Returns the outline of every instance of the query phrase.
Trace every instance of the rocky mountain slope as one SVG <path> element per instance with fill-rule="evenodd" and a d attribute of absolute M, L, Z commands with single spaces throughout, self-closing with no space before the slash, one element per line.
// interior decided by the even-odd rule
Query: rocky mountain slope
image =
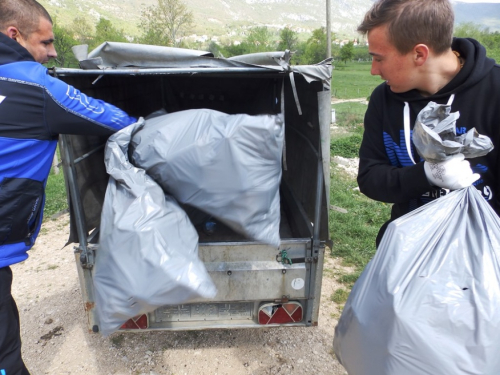
<path fill-rule="evenodd" d="M 194 13 L 195 23 L 192 32 L 201 35 L 205 34 L 211 36 L 235 36 L 247 27 L 256 25 L 277 28 L 288 26 L 301 33 L 308 33 L 313 30 L 326 25 L 326 0 L 183 0 L 189 9 Z M 111 20 L 118 28 L 122 28 L 128 35 L 138 35 L 138 25 L 142 10 L 149 6 L 157 4 L 156 0 L 88 0 L 84 2 L 77 0 L 40 0 L 41 4 L 45 6 L 53 17 L 63 25 L 69 25 L 77 15 L 85 16 L 92 25 L 101 17 Z M 340 35 L 355 35 L 355 29 L 372 2 L 371 0 L 331 0 L 331 14 L 332 30 Z"/>
<path fill-rule="evenodd" d="M 209 37 L 218 36 L 220 40 L 241 40 L 245 29 L 252 26 L 267 26 L 271 29 L 279 29 L 287 25 L 302 35 L 308 35 L 313 30 L 326 25 L 326 0 L 183 0 L 196 19 L 191 33 Z M 139 34 L 138 25 L 141 13 L 146 7 L 157 4 L 157 0 L 88 0 L 84 2 L 80 0 L 39 0 L 61 25 L 70 25 L 75 16 L 85 16 L 92 25 L 101 17 L 111 20 L 115 26 L 124 30 L 127 35 L 133 36 Z M 330 0 L 332 31 L 342 38 L 357 36 L 355 29 L 374 0 Z M 454 1 L 457 22 L 473 22 L 484 27 L 489 27 L 491 31 L 500 30 L 500 3 L 469 3 Z"/>

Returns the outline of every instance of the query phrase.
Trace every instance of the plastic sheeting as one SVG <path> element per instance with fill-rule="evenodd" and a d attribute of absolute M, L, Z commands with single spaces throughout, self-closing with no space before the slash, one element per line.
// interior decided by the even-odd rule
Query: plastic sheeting
<path fill-rule="evenodd" d="M 498 333 L 500 328 L 500 219 L 474 186 L 453 192 L 400 218 L 389 225 L 376 254 L 354 286 L 335 331 L 334 350 L 337 357 L 351 375 L 403 375 L 469 374 L 493 375 L 500 374 L 500 337 Z"/>
<path fill-rule="evenodd" d="M 301 74 L 307 82 L 318 81 L 322 82 L 326 90 L 330 90 L 332 69 L 331 58 L 313 65 L 290 65 L 291 51 L 282 51 L 258 53 L 236 56 L 229 58 L 214 58 L 211 52 L 169 47 L 116 42 L 104 42 L 89 53 L 87 45 L 79 45 L 72 48 L 75 56 L 78 60 L 82 69 L 94 69 L 102 70 L 104 74 L 111 73 L 119 68 L 139 67 L 144 68 L 166 68 L 196 70 L 201 72 L 211 69 L 241 68 L 243 73 L 247 73 L 255 69 L 265 72 L 270 70 Z M 71 69 L 57 68 L 56 72 L 75 71 Z M 108 68 L 114 68 L 111 72 Z"/>
<path fill-rule="evenodd" d="M 108 335 L 116 330 L 125 322 L 132 317 L 150 312 L 163 305 L 185 303 L 194 298 L 213 298 L 216 294 L 216 289 L 202 262 L 198 257 L 198 234 L 185 213 L 174 199 L 165 194 L 160 186 L 141 169 L 130 164 L 127 157 L 128 148 L 132 134 L 144 125 L 142 118 L 138 123 L 130 126 L 111 136 L 106 144 L 105 155 L 106 169 L 110 176 L 103 207 L 100 231 L 99 251 L 97 251 L 93 278 L 100 331 L 104 335 Z"/>
<path fill-rule="evenodd" d="M 458 136 L 456 134 L 456 122 L 459 117 L 459 112 L 455 112 L 451 113 L 451 105 L 442 105 L 431 102 L 418 114 L 413 133 L 413 142 L 420 155 L 427 161 L 434 163 L 446 160 L 453 155 L 460 153 L 464 154 L 465 158 L 472 158 L 485 155 L 493 149 L 493 145 L 489 137 L 478 134 L 474 127 L 466 133 Z"/>
<path fill-rule="evenodd" d="M 130 151 L 133 164 L 145 169 L 163 188 L 180 202 L 197 208 L 216 218 L 235 231 L 251 239 L 266 243 L 278 248 L 280 244 L 279 228 L 280 224 L 280 201 L 279 188 L 282 174 L 281 165 L 283 148 L 284 128 L 282 115 L 264 115 L 252 116 L 244 114 L 231 115 L 208 109 L 196 109 L 176 112 L 148 119 L 145 126 L 133 136 Z"/>

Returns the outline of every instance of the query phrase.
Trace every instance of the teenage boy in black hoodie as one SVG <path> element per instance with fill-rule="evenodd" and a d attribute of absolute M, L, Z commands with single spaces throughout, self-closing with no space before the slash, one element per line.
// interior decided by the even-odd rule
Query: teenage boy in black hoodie
<path fill-rule="evenodd" d="M 376 241 L 378 245 L 389 222 L 448 192 L 474 184 L 500 216 L 499 146 L 500 142 L 500 67 L 494 60 L 487 58 L 485 49 L 475 39 L 452 38 L 454 19 L 452 6 L 448 0 L 378 0 L 371 8 L 358 28 L 359 32 L 368 37 L 369 53 L 373 58 L 371 75 L 380 75 L 384 82 L 373 91 L 364 120 L 365 131 L 359 153 L 360 159 L 358 182 L 361 192 L 373 199 L 393 204 L 391 218 L 380 230 Z M 412 130 L 418 113 L 431 101 L 441 104 L 451 104 L 451 111 L 461 113 L 456 125 L 458 136 L 475 127 L 478 133 L 490 137 L 496 148 L 485 156 L 464 161 L 461 154 L 443 163 L 433 164 L 423 161 L 410 140 L 411 131 L 405 136 L 404 126 L 405 118 Z"/>

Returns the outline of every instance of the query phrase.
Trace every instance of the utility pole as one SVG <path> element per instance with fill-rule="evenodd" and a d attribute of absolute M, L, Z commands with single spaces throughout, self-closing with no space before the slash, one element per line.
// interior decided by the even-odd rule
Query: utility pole
<path fill-rule="evenodd" d="M 327 54 L 326 58 L 330 58 L 331 56 L 331 13 L 331 9 L 330 0 L 326 0 L 326 24 L 327 44 Z"/>

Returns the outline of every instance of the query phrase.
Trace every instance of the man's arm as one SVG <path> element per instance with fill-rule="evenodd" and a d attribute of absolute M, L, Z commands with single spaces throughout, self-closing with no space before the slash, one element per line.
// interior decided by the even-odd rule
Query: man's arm
<path fill-rule="evenodd" d="M 131 117 L 127 113 L 113 105 L 100 100 L 89 97 L 75 88 L 56 78 L 51 77 L 47 74 L 45 78 L 45 87 L 48 95 L 50 96 L 47 101 L 46 121 L 49 126 L 50 131 L 55 134 L 107 135 L 115 132 L 137 121 L 136 117 Z"/>
<path fill-rule="evenodd" d="M 14 64 L 8 68 L 1 71 L 7 82 L 19 83 L 21 88 L 11 95 L 14 97 L 22 92 L 24 104 L 33 107 L 27 116 L 35 114 L 42 115 L 45 126 L 45 131 L 52 134 L 109 135 L 135 122 L 136 118 L 130 116 L 122 110 L 106 102 L 88 97 L 73 87 L 56 78 L 50 76 L 44 66 L 36 63 L 27 61 Z"/>

